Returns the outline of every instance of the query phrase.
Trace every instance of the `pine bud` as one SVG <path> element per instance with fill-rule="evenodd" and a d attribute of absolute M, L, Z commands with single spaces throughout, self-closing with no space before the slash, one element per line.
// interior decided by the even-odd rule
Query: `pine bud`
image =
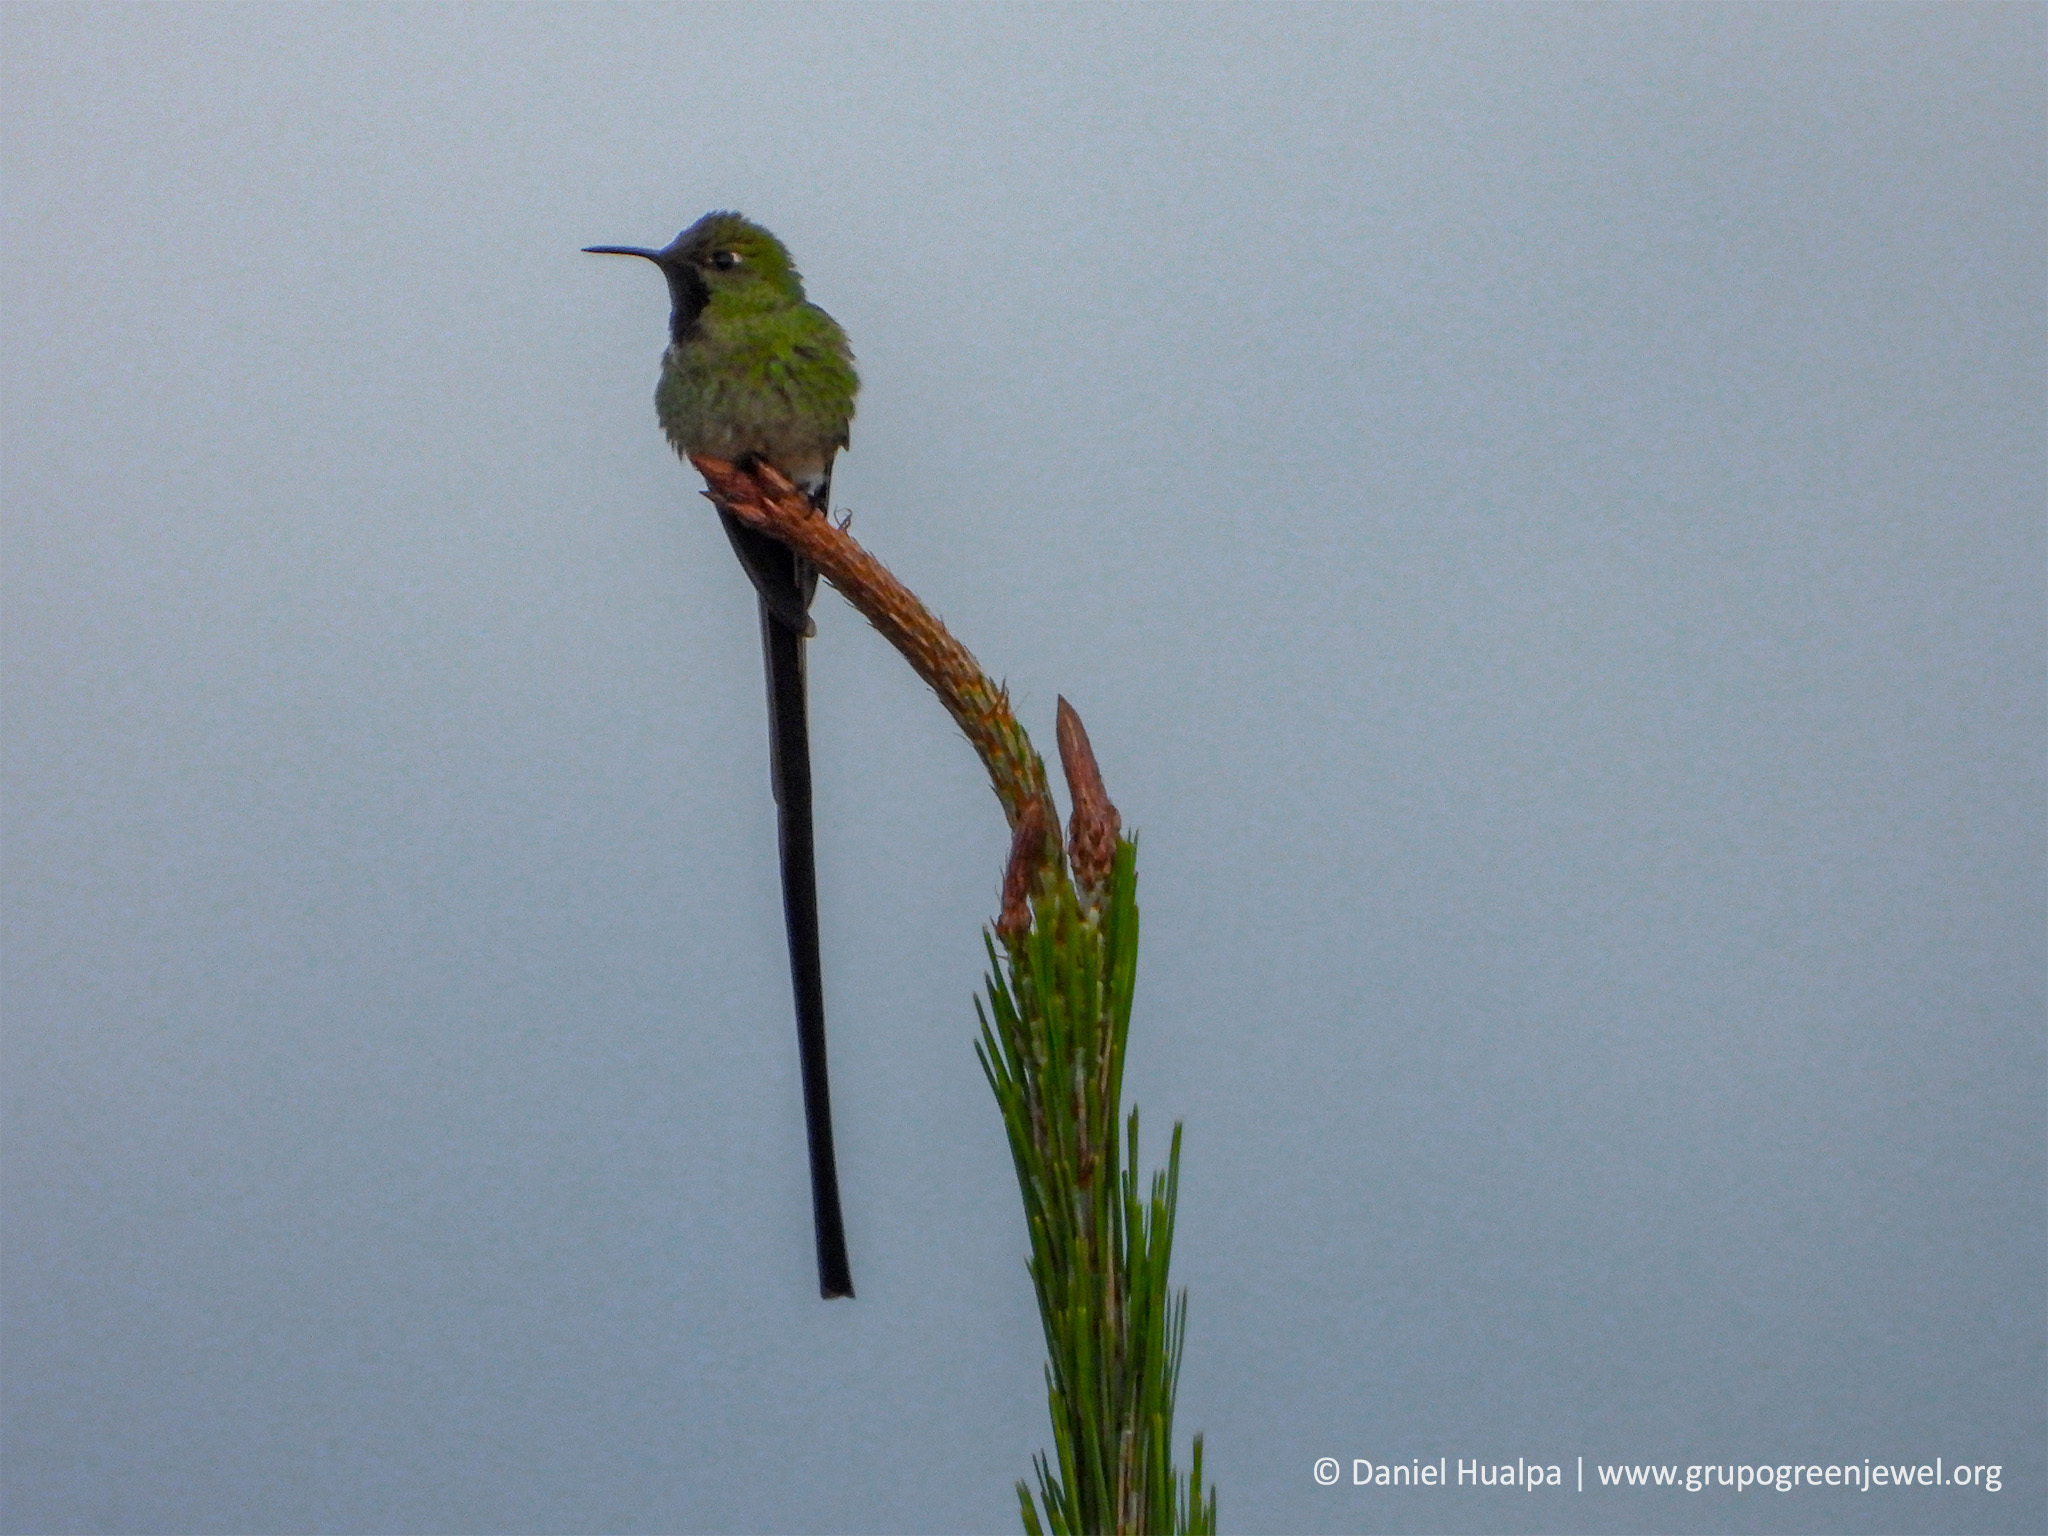
<path fill-rule="evenodd" d="M 1073 808 L 1068 828 L 1068 851 L 1074 878 L 1085 900 L 1096 900 L 1110 873 L 1121 825 L 1119 815 L 1108 797 L 1086 732 L 1076 710 L 1062 697 L 1058 700 L 1057 737 L 1061 761 L 1068 783 Z"/>
<path fill-rule="evenodd" d="M 1048 826 L 1043 800 L 1033 799 L 1025 803 L 1014 831 L 1012 848 L 1003 883 L 1002 908 L 996 926 L 997 935 L 1007 942 L 1021 938 L 1030 929 L 1032 918 L 1030 899 L 1037 874 L 1046 857 Z"/>

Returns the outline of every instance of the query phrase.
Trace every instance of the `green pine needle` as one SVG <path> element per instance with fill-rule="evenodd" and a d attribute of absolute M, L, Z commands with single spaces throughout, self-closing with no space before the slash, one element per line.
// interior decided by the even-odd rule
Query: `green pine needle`
<path fill-rule="evenodd" d="M 1137 1110 L 1119 1124 L 1124 1053 L 1134 992 L 1139 931 L 1134 843 L 1121 837 L 1100 899 L 1084 903 L 1062 869 L 1042 878 L 1029 930 L 999 946 L 990 936 L 986 999 L 977 999 L 977 1056 L 1004 1118 L 1031 1239 L 1030 1267 L 1047 1345 L 1046 1378 L 1054 1451 L 1034 1458 L 1038 1494 L 1017 1483 L 1026 1536 L 1203 1536 L 1215 1530 L 1216 1492 L 1202 1490 L 1202 1437 L 1194 1438 L 1191 1471 L 1183 1478 L 1172 1462 L 1173 1411 L 1186 1329 L 1186 1295 L 1171 1288 L 1168 1273 L 1178 1189 L 1181 1127 L 1175 1124 L 1166 1169 L 1140 1186 Z"/>

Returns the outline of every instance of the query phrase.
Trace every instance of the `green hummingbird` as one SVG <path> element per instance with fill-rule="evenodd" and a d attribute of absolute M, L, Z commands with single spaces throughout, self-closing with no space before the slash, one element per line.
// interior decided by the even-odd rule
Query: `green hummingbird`
<path fill-rule="evenodd" d="M 825 311 L 807 302 L 800 275 L 780 240 L 735 212 L 711 212 L 683 231 L 664 249 L 590 246 L 589 253 L 639 256 L 658 265 L 673 300 L 669 336 L 656 393 L 657 418 L 676 452 L 773 467 L 802 489 L 821 512 L 828 510 L 833 457 L 848 445 L 858 380 L 846 333 Z M 767 674 L 773 790 L 778 809 L 781 869 L 808 1139 L 820 1292 L 824 1298 L 853 1297 L 831 1129 L 817 904 L 803 641 L 816 632 L 808 612 L 818 582 L 815 570 L 781 543 L 742 524 L 720 508 L 725 531 L 757 593 Z"/>

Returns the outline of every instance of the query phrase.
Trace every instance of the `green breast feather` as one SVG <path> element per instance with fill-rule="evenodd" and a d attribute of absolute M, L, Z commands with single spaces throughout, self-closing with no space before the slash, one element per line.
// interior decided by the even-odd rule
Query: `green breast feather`
<path fill-rule="evenodd" d="M 669 347 L 655 401 L 661 424 L 677 451 L 733 460 L 754 454 L 800 482 L 823 473 L 836 451 L 847 446 L 858 381 L 846 335 L 825 311 L 801 300 L 772 303 L 723 303 L 721 294 L 709 303 L 687 335 Z"/>

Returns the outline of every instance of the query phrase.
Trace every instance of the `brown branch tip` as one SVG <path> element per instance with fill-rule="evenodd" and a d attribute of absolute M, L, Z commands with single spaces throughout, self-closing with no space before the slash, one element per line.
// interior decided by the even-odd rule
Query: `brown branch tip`
<path fill-rule="evenodd" d="M 1057 706 L 1057 738 L 1062 766 L 1068 783 L 1073 808 L 1069 823 L 1068 850 L 1075 879 L 1085 894 L 1093 897 L 1107 881 L 1121 828 L 1120 816 L 1107 794 L 1087 733 L 1077 712 L 1062 695 Z"/>
<path fill-rule="evenodd" d="M 995 925 L 998 936 L 1010 943 L 1020 938 L 1031 928 L 1032 914 L 1030 900 L 1038 873 L 1046 861 L 1050 832 L 1042 802 L 1034 800 L 1027 804 L 1015 829 L 1003 883 L 1001 912 Z"/>

